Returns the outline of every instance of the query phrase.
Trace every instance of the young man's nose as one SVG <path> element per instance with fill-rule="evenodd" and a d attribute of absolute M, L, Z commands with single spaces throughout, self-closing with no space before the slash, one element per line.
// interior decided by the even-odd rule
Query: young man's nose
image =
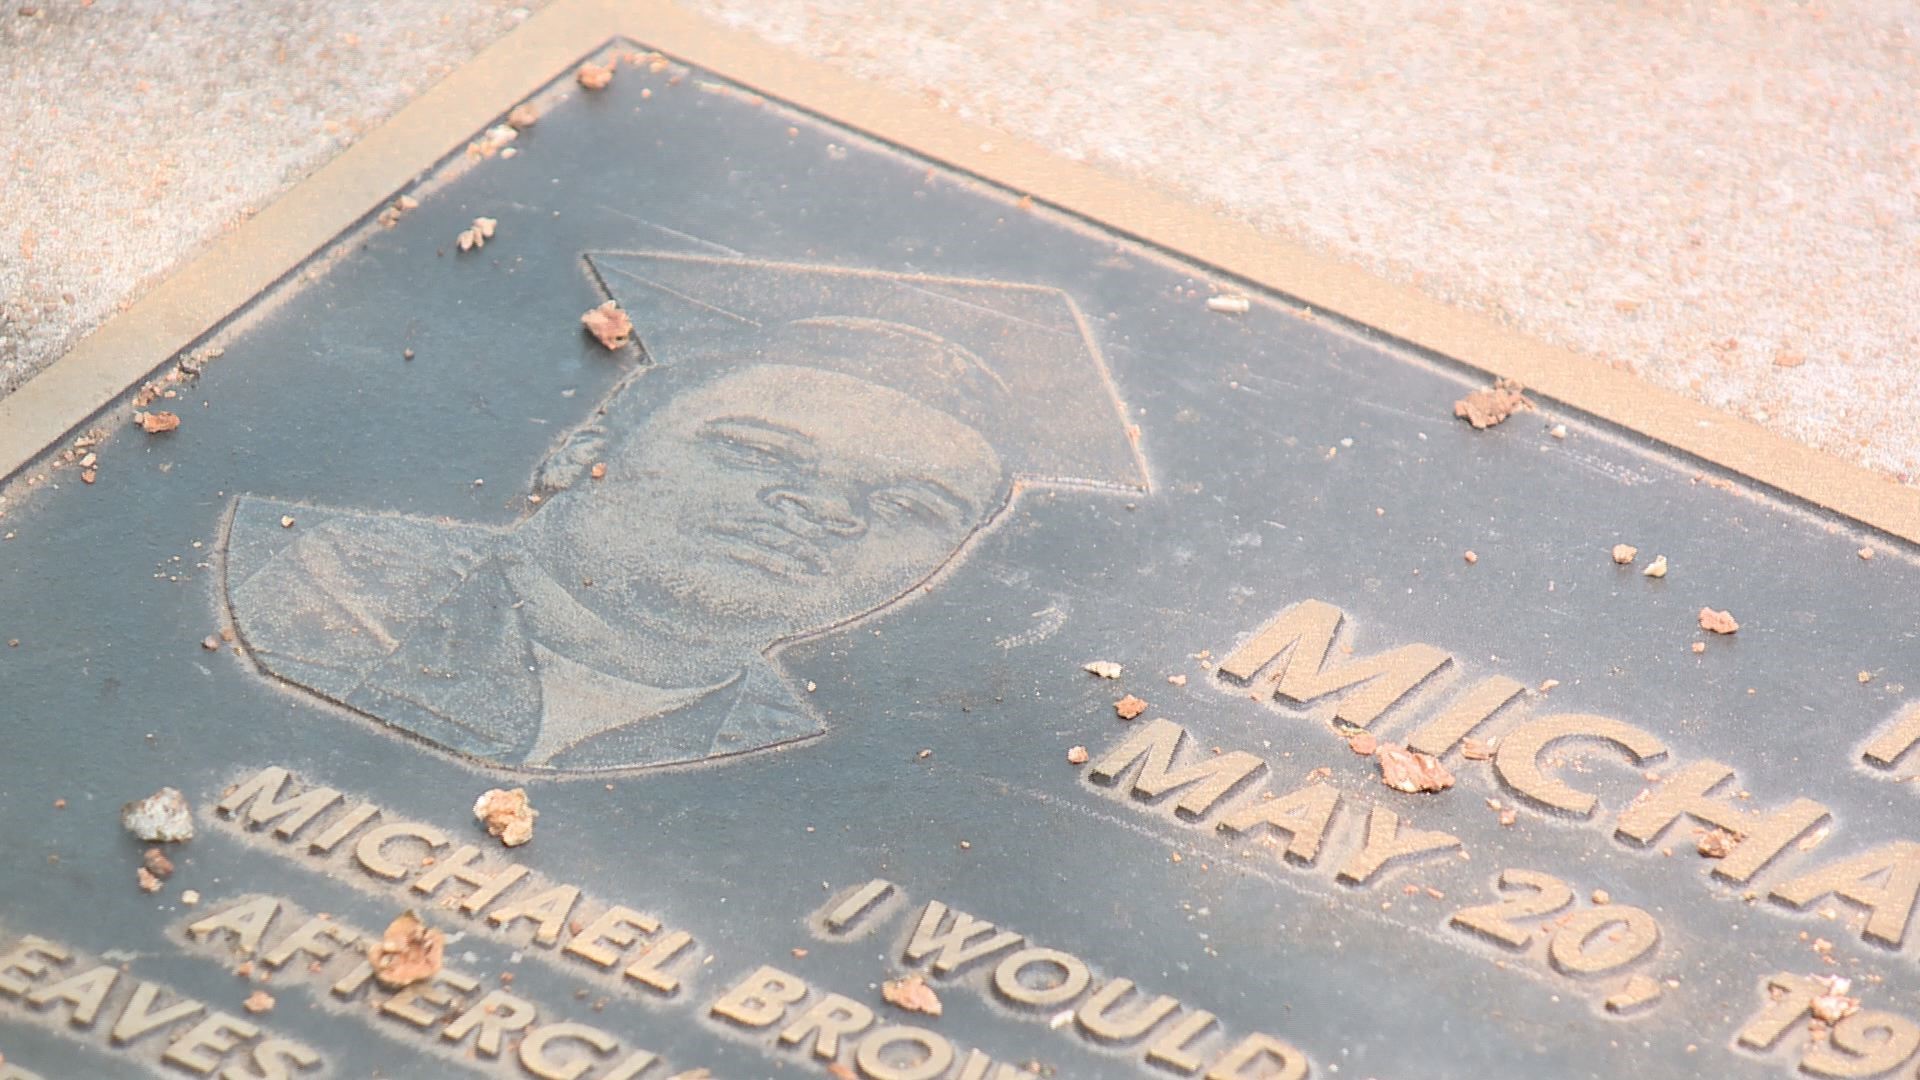
<path fill-rule="evenodd" d="M 849 498 L 843 495 L 818 490 L 777 487 L 769 490 L 764 497 L 768 504 L 781 514 L 788 527 L 808 537 L 826 535 L 849 537 L 865 532 L 866 522 L 855 510 Z"/>

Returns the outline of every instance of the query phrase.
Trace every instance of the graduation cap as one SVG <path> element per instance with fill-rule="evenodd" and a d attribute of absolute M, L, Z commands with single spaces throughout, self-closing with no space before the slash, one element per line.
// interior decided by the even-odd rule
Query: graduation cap
<path fill-rule="evenodd" d="M 651 363 L 608 398 L 604 428 L 612 438 L 639 425 L 623 418 L 670 389 L 653 381 L 698 381 L 745 364 L 786 364 L 838 372 L 898 391 L 971 427 L 989 441 L 1013 477 L 1023 480 L 1141 490 L 1150 486 L 1145 463 L 1134 446 L 1114 387 L 1074 303 L 1058 289 L 1034 285 L 774 262 L 676 252 L 589 252 L 587 262 L 603 287 L 632 321 Z"/>

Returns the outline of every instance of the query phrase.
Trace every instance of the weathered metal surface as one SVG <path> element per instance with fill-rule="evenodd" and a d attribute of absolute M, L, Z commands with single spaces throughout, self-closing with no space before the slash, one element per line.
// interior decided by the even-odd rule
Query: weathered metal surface
<path fill-rule="evenodd" d="M 1210 306 L 1240 290 L 1205 271 L 681 67 L 640 58 L 592 93 L 563 81 L 505 152 L 463 154 L 257 303 L 141 408 L 182 417 L 167 434 L 129 428 L 30 471 L 0 519 L 0 810 L 12 849 L 0 886 L 0 1050 L 22 1075 L 284 1075 L 662 1077 L 705 1066 L 717 1075 L 996 1076 L 1362 1076 L 1876 1075 L 1914 1069 L 1920 1002 L 1907 919 L 1920 878 L 1914 775 L 1917 568 L 1911 551 L 1546 403 L 1481 431 L 1452 415 L 1476 378 L 1268 296 Z M 441 979 L 398 992 L 354 972 L 382 928 L 410 907 L 449 936 Z M 193 803 L 198 836 L 164 848 L 175 869 L 149 894 L 119 806 L 170 785 Z M 540 813 L 532 842 L 507 849 L 472 816 L 478 795 L 523 786 Z M 635 324 L 632 342 L 603 347 L 580 316 L 611 299 Z M 897 1006 L 881 985 L 919 974 L 940 1014 Z M 1737 634 L 1704 631 L 1701 608 L 1732 611 Z M 934 941 L 969 916 L 977 951 Z M 477 217 L 496 221 L 483 248 L 457 249 Z"/>

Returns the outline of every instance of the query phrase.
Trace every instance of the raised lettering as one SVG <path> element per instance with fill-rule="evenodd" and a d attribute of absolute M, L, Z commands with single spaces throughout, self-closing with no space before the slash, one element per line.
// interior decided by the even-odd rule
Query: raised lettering
<path fill-rule="evenodd" d="M 359 938 L 359 934 L 329 919 L 315 916 L 287 935 L 260 959 L 269 968 L 281 967 L 297 955 L 303 954 L 323 963 L 337 954 L 337 947 L 350 946 Z"/>
<path fill-rule="evenodd" d="M 361 866 L 374 875 L 391 880 L 397 880 L 420 867 L 417 859 L 410 864 L 394 861 L 385 852 L 386 845 L 396 840 L 407 839 L 421 841 L 429 852 L 444 847 L 449 841 L 445 833 L 430 825 L 403 821 L 380 826 L 368 832 L 355 847 L 354 856 Z"/>
<path fill-rule="evenodd" d="M 644 948 L 636 959 L 623 971 L 623 977 L 640 983 L 663 995 L 670 995 L 676 992 L 680 984 L 678 979 L 662 969 L 693 942 L 692 936 L 684 931 L 672 931 L 657 941 Z"/>
<path fill-rule="evenodd" d="M 1892 768 L 1920 739 L 1920 702 L 1906 707 L 1896 719 L 1872 739 L 1863 750 L 1863 758 L 1870 763 L 1882 768 Z"/>
<path fill-rule="evenodd" d="M 442 1038 L 457 1044 L 476 1032 L 474 1044 L 476 1052 L 485 1057 L 499 1057 L 505 1036 L 521 1031 L 530 1026 L 538 1016 L 537 1009 L 532 1003 L 500 989 L 493 989 L 455 1018 L 442 1033 Z"/>
<path fill-rule="evenodd" d="M 873 1080 L 930 1080 L 941 1075 L 953 1062 L 955 1054 L 952 1044 L 939 1035 L 921 1028 L 904 1025 L 889 1025 L 874 1030 L 858 1047 L 855 1061 L 862 1074 Z M 899 1059 L 903 1056 L 911 1059 L 903 1063 Z M 902 1054 L 901 1047 L 909 1048 Z"/>
<path fill-rule="evenodd" d="M 410 985 L 394 993 L 380 1004 L 379 1011 L 384 1014 L 394 1016 L 424 1030 L 442 1021 L 455 1003 L 449 990 L 463 994 L 475 990 L 479 984 L 472 978 L 454 971 L 442 970 L 425 980 Z"/>
<path fill-rule="evenodd" d="M 459 909 L 468 914 L 475 914 L 490 904 L 529 873 L 528 867 L 511 863 L 496 869 L 482 869 L 474 865 L 482 859 L 481 849 L 472 845 L 463 845 L 449 854 L 438 859 L 434 866 L 412 883 L 411 889 L 432 897 L 448 880 L 456 880 L 473 888 L 459 903 Z M 371 842 L 377 834 L 377 830 L 365 839 Z"/>
<path fill-rule="evenodd" d="M 729 990 L 709 1007 L 711 1014 L 749 1028 L 760 1028 L 772 1025 L 781 1019 L 789 1006 L 800 1001 L 808 991 L 806 983 L 798 977 L 768 965 L 763 965 Z"/>
<path fill-rule="evenodd" d="M 1494 761 L 1496 773 L 1504 783 L 1521 796 L 1552 809 L 1583 818 L 1591 815 L 1598 801 L 1594 795 L 1575 789 L 1544 770 L 1540 758 L 1548 745 L 1564 739 L 1585 738 L 1610 742 L 1624 750 L 1636 765 L 1665 755 L 1667 747 L 1653 735 L 1639 728 L 1611 718 L 1585 714 L 1559 714 L 1528 721 L 1502 736 Z"/>
<path fill-rule="evenodd" d="M 1014 1003 L 1036 1007 L 1052 1007 L 1064 1004 L 1081 994 L 1090 983 L 1091 974 L 1085 963 L 1070 954 L 1052 948 L 1028 947 L 1008 955 L 994 970 L 993 985 L 998 993 Z M 1025 977 L 1029 968 L 1037 966 L 1051 967 L 1056 972 L 1055 977 L 1039 985 L 1030 984 Z"/>
<path fill-rule="evenodd" d="M 1616 835 L 1646 846 L 1683 815 L 1726 829 L 1741 837 L 1731 852 L 1714 866 L 1713 874 L 1739 883 L 1748 880 L 1789 845 L 1830 815 L 1826 807 L 1810 799 L 1796 799 L 1786 807 L 1770 813 L 1743 810 L 1722 799 L 1711 798 L 1708 793 L 1733 776 L 1732 768 L 1711 760 L 1693 763 L 1668 776 L 1647 795 L 1628 807 L 1616 822 Z"/>
<path fill-rule="evenodd" d="M 128 1044 L 151 1032 L 198 1014 L 204 1010 L 204 1004 L 193 999 L 183 998 L 171 1005 L 155 1010 L 153 1006 L 162 988 L 158 984 L 143 981 L 137 985 L 132 995 L 123 1007 L 110 1033 L 111 1040 L 116 1044 Z"/>
<path fill-rule="evenodd" d="M 619 962 L 623 950 L 638 941 L 641 935 L 655 933 L 660 925 L 655 918 L 621 905 L 611 907 L 569 940 L 563 951 L 583 958 L 602 967 L 610 967 Z"/>
<path fill-rule="evenodd" d="M 1287 833 L 1289 839 L 1283 856 L 1302 864 L 1311 864 L 1318 855 L 1339 800 L 1338 790 L 1323 782 L 1316 782 L 1272 799 L 1250 798 L 1226 814 L 1217 826 L 1220 830 L 1232 833 L 1244 833 L 1266 825 L 1268 831 Z"/>
<path fill-rule="evenodd" d="M 330 854 L 339 844 L 365 824 L 381 814 L 379 808 L 371 803 L 364 803 L 354 807 L 324 830 L 308 844 L 309 852 L 318 855 Z"/>
<path fill-rule="evenodd" d="M 845 933 L 856 920 L 894 892 L 894 887 L 891 882 L 876 878 L 866 883 L 829 911 L 823 920 L 827 929 L 836 933 Z"/>
<path fill-rule="evenodd" d="M 1415 643 L 1329 668 L 1325 662 L 1345 613 L 1332 605 L 1318 600 L 1306 600 L 1282 612 L 1222 661 L 1220 671 L 1243 681 L 1251 681 L 1257 672 L 1276 661 L 1282 665 L 1273 680 L 1275 696 L 1300 705 L 1345 692 L 1333 715 L 1334 720 L 1361 727 L 1368 725 L 1450 662 L 1449 654 L 1431 645 Z"/>
<path fill-rule="evenodd" d="M 49 962 L 63 964 L 69 960 L 70 954 L 64 947 L 36 936 L 28 936 L 21 939 L 10 953 L 0 959 L 0 993 L 15 996 L 25 995 L 32 985 L 31 980 L 44 976 L 49 969 Z"/>
<path fill-rule="evenodd" d="M 1113 1015 L 1114 1007 L 1124 998 L 1134 994 L 1135 985 L 1130 979 L 1116 978 L 1108 982 L 1082 1003 L 1074 1016 L 1078 1025 L 1091 1036 L 1107 1042 L 1125 1042 L 1141 1038 L 1179 1007 L 1178 1000 L 1163 994 L 1135 1006 L 1124 1018 Z"/>
<path fill-rule="evenodd" d="M 1456 836 L 1444 832 L 1402 829 L 1396 813 L 1382 806 L 1375 806 L 1369 815 L 1363 847 L 1352 855 L 1338 872 L 1338 879 L 1357 885 L 1364 884 L 1390 861 L 1458 847 L 1461 843 Z"/>
<path fill-rule="evenodd" d="M 1904 1017 L 1882 1010 L 1861 1010 L 1843 1018 L 1834 1025 L 1825 1044 L 1816 1043 L 1808 1046 L 1801 1059 L 1801 1070 L 1817 1077 L 1830 1077 L 1845 1080 L 1884 1076 L 1906 1064 L 1920 1047 L 1920 1027 Z"/>
<path fill-rule="evenodd" d="M 1226 794 L 1265 765 L 1260 759 L 1241 750 L 1202 758 L 1173 771 L 1171 767 L 1186 733 L 1182 727 L 1164 719 L 1155 719 L 1139 727 L 1128 738 L 1093 765 L 1089 773 L 1095 781 L 1110 783 L 1138 762 L 1141 766 L 1132 786 L 1133 795 L 1151 800 L 1175 789 L 1192 787 L 1175 802 L 1176 813 L 1198 818 Z"/>
<path fill-rule="evenodd" d="M 1255 1033 L 1247 1036 L 1213 1063 L 1206 1072 L 1204 1080 L 1252 1080 L 1256 1076 L 1273 1080 L 1303 1080 L 1308 1074 L 1308 1065 L 1304 1054 L 1290 1044 L 1268 1035 Z"/>
<path fill-rule="evenodd" d="M 838 1058 L 841 1039 L 863 1030 L 873 1023 L 876 1016 L 870 1007 L 836 993 L 830 993 L 799 1016 L 794 1022 L 777 1036 L 783 1045 L 797 1045 L 813 1039 L 812 1055 L 822 1060 L 832 1061 Z"/>
<path fill-rule="evenodd" d="M 569 885 L 558 885 L 520 901 L 489 913 L 487 920 L 496 926 L 505 928 L 518 919 L 527 919 L 535 924 L 534 942 L 550 947 L 556 944 L 580 895 L 579 887 Z"/>
<path fill-rule="evenodd" d="M 1870 910 L 1863 936 L 1897 948 L 1904 942 L 1916 901 L 1920 896 L 1920 842 L 1895 841 L 1804 874 L 1771 888 L 1771 896 L 1798 909 L 1823 896 L 1833 894 Z"/>
<path fill-rule="evenodd" d="M 282 901 L 270 896 L 261 896 L 248 899 L 188 925 L 187 932 L 190 937 L 200 940 L 223 930 L 231 937 L 231 944 L 240 952 L 250 955 L 258 949 L 260 942 L 280 911 Z"/>
<path fill-rule="evenodd" d="M 604 1057 L 618 1047 L 618 1041 L 605 1031 L 577 1022 L 561 1022 L 535 1028 L 526 1035 L 519 1046 L 519 1060 L 529 1073 L 543 1080 L 577 1080 L 592 1068 L 595 1057 Z M 567 1042 L 585 1045 L 593 1054 L 569 1055 L 570 1059 L 556 1057 L 549 1049 L 551 1044 Z"/>
<path fill-rule="evenodd" d="M 164 1061 L 203 1075 L 210 1073 L 220 1065 L 221 1058 L 243 1042 L 257 1037 L 260 1030 L 257 1025 L 224 1012 L 214 1012 L 172 1041 L 161 1056 Z"/>
<path fill-rule="evenodd" d="M 1481 680 L 1451 702 L 1445 710 L 1409 735 L 1405 743 L 1409 749 L 1436 757 L 1446 755 L 1483 723 L 1525 690 L 1524 685 L 1506 676 L 1494 675 Z"/>
<path fill-rule="evenodd" d="M 219 1073 L 219 1080 L 294 1080 L 296 1073 L 310 1071 L 320 1066 L 322 1058 L 314 1049 L 296 1041 L 281 1037 L 268 1037 L 254 1047 L 251 1054 L 251 1069 L 243 1072 L 241 1066 L 229 1066 Z"/>
<path fill-rule="evenodd" d="M 340 793 L 332 788 L 315 788 L 282 801 L 278 798 L 292 778 L 285 768 L 274 766 L 262 770 L 227 794 L 215 808 L 227 817 L 236 817 L 243 806 L 249 808 L 244 820 L 249 827 L 258 828 L 277 821 L 272 832 L 284 839 L 292 837 L 319 815 L 342 799 Z"/>
<path fill-rule="evenodd" d="M 1182 1016 L 1146 1049 L 1145 1057 L 1148 1062 L 1183 1074 L 1198 1072 L 1204 1063 L 1193 1051 L 1193 1044 L 1202 1038 L 1216 1021 L 1215 1015 L 1204 1010 L 1196 1010 Z"/>
<path fill-rule="evenodd" d="M 65 1001 L 73 1007 L 68 1021 L 75 1027 L 91 1027 L 101 1006 L 118 979 L 120 972 L 112 966 L 103 964 L 28 994 L 26 1000 L 35 1007 L 44 1007 L 56 1001 Z"/>
<path fill-rule="evenodd" d="M 994 925 L 959 911 L 953 911 L 951 921 L 947 921 L 948 908 L 940 901 L 930 901 L 903 951 L 907 962 L 917 962 L 931 953 L 936 954 L 930 968 L 937 974 L 949 973 L 972 961 L 1018 944 L 1023 940 L 1021 935 L 1006 931 L 995 932 Z"/>

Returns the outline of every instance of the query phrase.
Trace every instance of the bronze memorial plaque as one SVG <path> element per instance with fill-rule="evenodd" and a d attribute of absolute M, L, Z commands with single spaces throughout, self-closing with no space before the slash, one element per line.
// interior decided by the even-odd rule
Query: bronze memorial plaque
<path fill-rule="evenodd" d="M 1911 543 L 1535 392 L 1055 206 L 621 38 L 474 133 L 264 292 L 12 474 L 0 505 L 0 809 L 9 847 L 0 888 L 0 1077 L 410 1078 L 1062 1078 L 1913 1077 L 1920 1068 L 1920 982 L 1912 917 L 1920 880 L 1920 566 Z"/>

